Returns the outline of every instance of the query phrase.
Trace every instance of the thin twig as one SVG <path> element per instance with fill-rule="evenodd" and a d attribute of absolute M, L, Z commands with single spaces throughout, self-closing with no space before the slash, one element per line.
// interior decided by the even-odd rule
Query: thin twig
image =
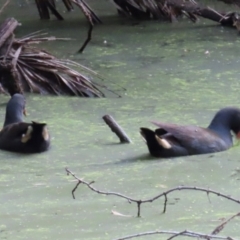
<path fill-rule="evenodd" d="M 91 190 L 99 194 L 108 195 L 113 195 L 128 200 L 128 202 L 133 202 L 137 204 L 137 209 L 138 209 L 137 213 L 137 217 L 140 217 L 140 210 L 141 204 L 145 203 L 149 203 L 154 201 L 162 197 L 165 197 L 163 212 L 164 214 L 166 211 L 167 199 L 167 195 L 171 193 L 171 192 L 183 190 L 191 190 L 204 192 L 208 194 L 211 193 L 220 197 L 222 197 L 231 201 L 235 202 L 239 204 L 240 200 L 233 198 L 228 195 L 209 189 L 201 188 L 202 187 L 184 186 L 180 186 L 172 188 L 153 197 L 145 200 L 137 199 L 115 192 L 108 192 L 96 189 L 91 185 L 95 182 L 90 182 L 90 183 L 79 178 L 70 170 L 66 167 L 66 172 L 72 176 L 78 181 L 77 186 L 75 186 L 72 192 L 74 200 L 75 198 L 74 194 L 79 184 L 79 182 L 85 185 Z"/>
<path fill-rule="evenodd" d="M 235 214 L 226 220 L 214 229 L 211 234 L 214 235 L 215 235 L 222 231 L 227 223 L 234 219 L 235 217 L 240 216 L 240 212 L 236 214 Z"/>
<path fill-rule="evenodd" d="M 75 196 L 74 193 L 78 187 L 81 183 L 80 180 L 72 191 L 72 195 L 75 200 Z"/>
<path fill-rule="evenodd" d="M 4 9 L 10 2 L 10 0 L 7 0 L 3 6 L 2 6 L 0 10 L 0 15 Z"/>
<path fill-rule="evenodd" d="M 198 238 L 198 239 L 202 238 L 207 240 L 212 239 L 237 240 L 236 238 L 226 237 L 228 236 L 223 236 L 209 235 L 196 232 L 186 230 L 184 231 L 179 232 L 175 231 L 164 231 L 158 230 L 160 231 L 152 231 L 146 232 L 130 235 L 123 237 L 115 239 L 113 240 L 124 240 L 129 239 L 146 236 L 152 235 L 163 234 L 170 234 L 174 236 L 185 236 L 194 238 Z M 168 238 L 171 239 L 173 238 Z"/>
<path fill-rule="evenodd" d="M 87 38 L 80 49 L 79 48 L 78 53 L 82 53 L 89 42 L 91 41 L 92 35 L 93 26 L 92 23 L 89 23 L 89 26 Z"/>
<path fill-rule="evenodd" d="M 176 237 L 181 236 L 183 236 L 187 231 L 188 230 L 183 230 L 185 231 L 179 232 L 177 233 L 168 238 L 167 240 L 171 240 Z"/>

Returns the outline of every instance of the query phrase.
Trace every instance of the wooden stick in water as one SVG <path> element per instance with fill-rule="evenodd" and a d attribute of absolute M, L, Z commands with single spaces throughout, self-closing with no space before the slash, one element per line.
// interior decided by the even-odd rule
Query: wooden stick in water
<path fill-rule="evenodd" d="M 121 143 L 132 143 L 131 139 L 130 139 L 121 127 L 114 119 L 112 116 L 108 115 L 105 115 L 102 117 L 105 122 L 110 128 L 112 131 L 113 132 L 119 137 Z"/>

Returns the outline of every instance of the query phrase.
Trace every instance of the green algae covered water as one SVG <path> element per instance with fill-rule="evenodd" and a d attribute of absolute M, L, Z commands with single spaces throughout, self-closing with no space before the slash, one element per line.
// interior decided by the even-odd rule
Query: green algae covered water
<path fill-rule="evenodd" d="M 175 192 L 170 195 L 166 213 L 162 214 L 164 199 L 142 206 L 141 218 L 136 218 L 137 210 L 135 205 L 117 197 L 99 195 L 80 185 L 74 201 L 71 192 L 76 183 L 72 177 L 66 175 L 65 167 L 69 167 L 78 176 L 87 181 L 95 181 L 94 186 L 100 190 L 117 192 L 139 199 L 150 198 L 170 188 L 181 185 L 205 187 L 230 195 L 236 198 L 240 198 L 239 179 L 240 148 L 236 146 L 230 150 L 221 153 L 161 160 L 149 157 L 147 149 L 139 134 L 139 126 L 151 127 L 150 120 L 207 126 L 216 111 L 225 106 L 240 106 L 239 83 L 240 75 L 239 71 L 240 39 L 235 29 L 223 28 L 212 22 L 203 19 L 195 25 L 185 20 L 173 24 L 149 21 L 139 22 L 118 17 L 113 6 L 108 1 L 90 2 L 105 24 L 94 28 L 92 41 L 81 56 L 76 54 L 86 36 L 87 24 L 79 9 L 69 13 L 63 13 L 64 8 L 59 7 L 66 21 L 59 22 L 53 17 L 51 21 L 39 21 L 33 1 L 29 1 L 21 8 L 13 1 L 0 16 L 2 20 L 11 15 L 23 24 L 15 31 L 17 38 L 44 28 L 51 35 L 58 37 L 70 37 L 76 40 L 67 42 L 63 41 L 47 43 L 39 46 L 50 51 L 60 58 L 68 58 L 83 64 L 99 72 L 105 79 L 104 83 L 123 97 L 121 99 L 106 91 L 107 98 L 97 99 L 27 95 L 27 109 L 29 114 L 26 120 L 47 121 L 51 133 L 52 146 L 50 151 L 37 155 L 22 155 L 0 151 L 0 239 L 15 240 L 66 239 L 109 240 L 140 232 L 158 230 L 171 230 L 182 231 L 186 229 L 198 232 L 209 233 L 226 218 L 238 212 L 240 207 L 238 204 L 210 195 L 210 202 L 205 193 L 190 191 Z M 132 144 L 121 145 L 116 137 L 101 119 L 104 114 L 111 114 L 125 130 L 133 141 Z M 237 219 L 226 226 L 221 235 L 239 238 L 239 220 Z M 10 98 L 0 95 L 0 119 L 4 120 L 5 108 L 4 104 Z M 140 239 L 167 239 L 167 236 L 157 235 Z M 122 217 L 114 215 L 113 211 L 133 217 Z"/>

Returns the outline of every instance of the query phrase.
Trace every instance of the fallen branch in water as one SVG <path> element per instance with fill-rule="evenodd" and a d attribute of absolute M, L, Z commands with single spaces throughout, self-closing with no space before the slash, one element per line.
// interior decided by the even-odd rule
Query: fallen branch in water
<path fill-rule="evenodd" d="M 131 140 L 124 131 L 119 124 L 115 121 L 113 117 L 109 115 L 104 115 L 102 118 L 112 131 L 113 132 L 117 135 L 120 140 L 121 143 L 129 143 L 133 142 Z"/>
<path fill-rule="evenodd" d="M 81 179 L 75 175 L 72 171 L 67 168 L 65 169 L 67 173 L 67 174 L 72 176 L 77 180 L 77 184 L 76 185 L 72 191 L 72 195 L 75 200 L 75 192 L 80 184 L 84 184 L 85 185 L 91 190 L 99 194 L 107 195 L 111 195 L 118 196 L 118 197 L 126 199 L 129 203 L 133 202 L 137 204 L 137 209 L 138 209 L 137 213 L 137 217 L 140 217 L 141 211 L 141 205 L 144 203 L 150 203 L 162 197 L 166 198 L 164 202 L 163 213 L 167 212 L 166 211 L 167 205 L 168 200 L 167 195 L 174 191 L 187 190 L 201 191 L 207 193 L 208 196 L 210 192 L 211 193 L 218 196 L 237 203 L 239 204 L 240 200 L 233 198 L 228 195 L 226 195 L 216 191 L 204 188 L 189 186 L 180 186 L 172 188 L 153 197 L 145 200 L 137 199 L 115 192 L 110 192 L 99 190 L 93 187 L 92 185 L 95 181 L 88 182 Z M 216 231 L 218 230 L 213 230 Z"/>
<path fill-rule="evenodd" d="M 152 235 L 163 234 L 169 234 L 173 235 L 166 240 L 169 240 L 179 236 L 185 236 L 194 238 L 198 238 L 198 239 L 202 238 L 207 240 L 212 239 L 232 240 L 238 240 L 235 238 L 233 238 L 225 236 L 220 236 L 204 234 L 185 230 L 181 232 L 173 231 L 162 231 L 158 230 L 160 231 L 152 231 L 141 233 L 130 235 L 123 237 L 115 239 L 113 240 L 124 240 L 129 239 L 146 236 Z"/>

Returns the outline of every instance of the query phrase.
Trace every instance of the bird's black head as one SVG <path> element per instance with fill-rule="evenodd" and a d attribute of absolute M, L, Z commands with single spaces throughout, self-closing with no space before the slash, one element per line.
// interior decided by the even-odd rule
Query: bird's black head
<path fill-rule="evenodd" d="M 231 108 L 232 113 L 232 117 L 230 121 L 230 127 L 231 129 L 239 140 L 240 138 L 240 109 L 238 108 Z"/>
<path fill-rule="evenodd" d="M 221 132 L 228 131 L 233 131 L 237 138 L 240 138 L 240 109 L 236 107 L 227 107 L 218 111 L 214 117 L 209 127 L 209 128 L 213 130 L 217 130 Z"/>

